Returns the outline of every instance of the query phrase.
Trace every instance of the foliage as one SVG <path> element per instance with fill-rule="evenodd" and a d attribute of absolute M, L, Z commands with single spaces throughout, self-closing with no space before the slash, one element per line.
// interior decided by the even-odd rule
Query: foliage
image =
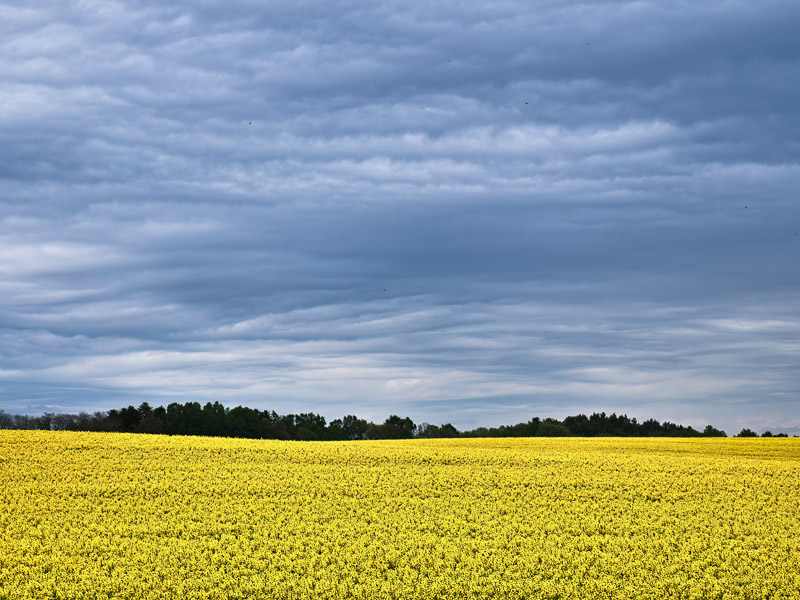
<path fill-rule="evenodd" d="M 480 427 L 473 430 L 460 431 L 449 422 L 438 426 L 427 423 L 416 425 L 409 417 L 392 415 L 379 425 L 351 415 L 327 423 L 326 418 L 313 412 L 283 415 L 269 410 L 261 410 L 240 406 L 230 409 L 217 402 L 201 405 L 197 402 L 171 403 L 165 408 L 160 406 L 154 409 L 146 401 L 137 408 L 131 406 L 106 412 L 67 414 L 47 413 L 39 417 L 24 415 L 9 415 L 0 410 L 0 429 L 34 429 L 146 433 L 176 435 L 196 435 L 258 439 L 341 441 L 345 440 L 477 437 L 557 437 L 570 436 L 593 437 L 725 437 L 726 433 L 708 424 L 701 433 L 692 427 L 650 419 L 640 422 L 625 415 L 594 413 L 589 416 L 582 414 L 561 419 L 535 417 L 526 422 L 493 428 Z M 738 437 L 757 436 L 755 432 L 744 428 Z M 764 432 L 765 437 L 773 436 L 772 432 Z M 779 433 L 774 437 L 787 437 Z"/>

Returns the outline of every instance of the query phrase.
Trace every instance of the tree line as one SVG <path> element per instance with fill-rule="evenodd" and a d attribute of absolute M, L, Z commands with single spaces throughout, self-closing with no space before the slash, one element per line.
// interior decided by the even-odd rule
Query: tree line
<path fill-rule="evenodd" d="M 625 437 L 727 437 L 725 432 L 708 425 L 701 431 L 668 421 L 650 419 L 640 422 L 625 415 L 594 413 L 589 416 L 581 414 L 560 419 L 535 417 L 526 422 L 513 425 L 460 431 L 450 423 L 435 425 L 428 423 L 415 424 L 410 418 L 391 415 L 382 423 L 376 423 L 351 415 L 328 422 L 321 414 L 307 413 L 280 415 L 274 411 L 237 406 L 229 409 L 218 402 L 201 405 L 197 402 L 173 403 L 153 408 L 145 401 L 138 408 L 133 406 L 91 413 L 46 413 L 40 416 L 12 415 L 0 410 L 0 429 L 30 429 L 192 435 L 311 441 L 478 437 L 551 437 L 570 436 L 593 437 L 602 436 Z M 745 427 L 735 437 L 757 437 L 757 433 Z M 788 437 L 786 433 L 773 434 L 768 430 L 760 437 Z"/>

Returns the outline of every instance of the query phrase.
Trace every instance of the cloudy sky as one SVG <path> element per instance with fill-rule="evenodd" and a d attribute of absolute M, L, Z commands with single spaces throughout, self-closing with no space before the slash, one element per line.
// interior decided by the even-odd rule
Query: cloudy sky
<path fill-rule="evenodd" d="M 54 1 L 0 3 L 0 409 L 10 412 L 102 410 L 130 404 L 216 400 L 285 412 L 318 412 L 331 419 L 351 413 L 377 421 L 395 412 L 416 420 L 472 427 L 602 410 L 697 425 L 800 433 L 800 6 L 795 0 L 611 1 L 257 1 Z"/>

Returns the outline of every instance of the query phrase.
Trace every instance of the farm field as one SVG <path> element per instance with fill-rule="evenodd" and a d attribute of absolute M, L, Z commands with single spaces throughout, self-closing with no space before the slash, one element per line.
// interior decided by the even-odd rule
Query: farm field
<path fill-rule="evenodd" d="M 374 441 L 368 442 L 299 442 L 67 432 L 0 431 L 0 600 L 55 598 L 274 598 L 278 599 L 641 598 L 800 598 L 800 439 L 706 438 L 702 439 L 544 438 Z"/>

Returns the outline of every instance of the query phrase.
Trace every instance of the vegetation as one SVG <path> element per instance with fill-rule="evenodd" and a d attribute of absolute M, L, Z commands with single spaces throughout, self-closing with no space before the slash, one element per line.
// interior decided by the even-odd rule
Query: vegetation
<path fill-rule="evenodd" d="M 410 418 L 392 415 L 379 425 L 351 415 L 329 422 L 321 415 L 310 413 L 281 415 L 269 410 L 261 410 L 240 406 L 230 409 L 217 402 L 201 405 L 197 402 L 175 403 L 153 409 L 146 401 L 140 405 L 91 414 L 46 413 L 41 416 L 11 415 L 0 410 L 0 429 L 53 430 L 191 435 L 261 439 L 341 441 L 345 440 L 480 437 L 726 437 L 726 433 L 708 424 L 702 432 L 689 426 L 649 419 L 642 422 L 624 415 L 598 413 L 569 416 L 560 421 L 553 418 L 541 419 L 537 417 L 516 425 L 460 431 L 450 423 L 435 425 L 428 423 L 415 424 Z M 736 437 L 752 437 L 758 435 L 749 429 L 743 429 Z M 773 434 L 768 430 L 763 437 L 788 437 L 785 433 Z"/>
<path fill-rule="evenodd" d="M 793 599 L 800 598 L 800 536 L 796 535 L 800 492 L 800 443 L 797 439 L 555 438 L 393 440 L 304 444 L 271 440 L 45 431 L 0 431 L 0 600 L 92 598 L 126 600 L 252 598 L 336 600 L 625 599 Z"/>

